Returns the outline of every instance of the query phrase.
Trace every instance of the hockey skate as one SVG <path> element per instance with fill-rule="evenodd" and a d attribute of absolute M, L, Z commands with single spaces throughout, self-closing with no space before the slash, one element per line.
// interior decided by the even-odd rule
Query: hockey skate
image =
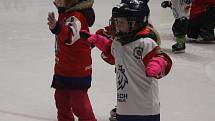
<path fill-rule="evenodd" d="M 201 43 L 207 43 L 214 42 L 215 41 L 215 37 L 213 38 L 209 38 L 205 39 L 200 36 L 197 37 L 199 38 L 196 38 L 186 37 L 187 42 Z"/>
<path fill-rule="evenodd" d="M 172 48 L 172 52 L 175 53 L 184 53 L 185 51 L 185 47 L 186 49 L 185 43 L 177 43 L 173 45 Z"/>
<path fill-rule="evenodd" d="M 110 112 L 110 114 L 109 121 L 117 121 L 116 116 L 116 108 L 113 108 Z"/>

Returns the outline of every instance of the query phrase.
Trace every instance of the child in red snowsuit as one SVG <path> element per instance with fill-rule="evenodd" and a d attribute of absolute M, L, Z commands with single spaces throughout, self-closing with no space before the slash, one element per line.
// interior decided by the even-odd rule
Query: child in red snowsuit
<path fill-rule="evenodd" d="M 91 54 L 91 48 L 90 44 L 86 42 L 86 40 L 80 39 L 79 30 L 85 30 L 89 31 L 89 26 L 93 25 L 95 16 L 92 7 L 94 0 L 79 1 L 81 0 L 55 0 L 54 3 L 58 10 L 59 15 L 58 20 L 56 20 L 53 12 L 48 14 L 48 24 L 51 31 L 56 36 L 55 55 L 55 61 L 54 74 L 52 83 L 52 87 L 56 89 L 54 97 L 55 97 L 55 101 L 57 110 L 57 117 L 58 121 L 74 121 L 74 115 L 77 116 L 79 121 L 96 121 L 94 114 L 88 95 L 88 90 L 91 86 L 92 63 Z"/>

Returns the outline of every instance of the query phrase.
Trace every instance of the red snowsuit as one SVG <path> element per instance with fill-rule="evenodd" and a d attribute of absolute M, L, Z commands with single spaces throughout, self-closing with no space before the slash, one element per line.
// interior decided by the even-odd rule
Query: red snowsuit
<path fill-rule="evenodd" d="M 52 85 L 52 87 L 56 89 L 55 92 L 55 96 L 56 106 L 58 110 L 58 121 L 74 121 L 74 113 L 78 117 L 79 121 L 96 121 L 87 92 L 88 88 L 90 88 L 91 84 L 92 65 L 91 54 L 91 47 L 85 40 L 81 40 L 79 34 L 79 30 L 85 30 L 89 31 L 88 24 L 84 16 L 81 12 L 75 11 L 60 13 L 56 26 L 51 32 L 56 35 L 56 57 L 55 61 L 56 61 L 54 69 L 54 75 Z"/>

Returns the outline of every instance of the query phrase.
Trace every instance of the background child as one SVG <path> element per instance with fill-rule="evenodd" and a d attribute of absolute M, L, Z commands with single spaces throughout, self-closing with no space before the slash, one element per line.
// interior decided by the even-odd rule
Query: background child
<path fill-rule="evenodd" d="M 215 25 L 215 0 L 193 0 L 190 13 L 189 27 L 188 36 L 190 40 L 191 38 L 199 41 L 203 40 L 204 41 L 215 41 L 214 31 Z"/>
<path fill-rule="evenodd" d="M 155 41 L 151 35 L 155 35 L 155 33 L 145 26 L 148 26 L 149 8 L 147 2 L 135 0 L 132 0 L 128 3 L 122 3 L 116 7 L 112 8 L 112 20 L 115 26 L 116 33 L 113 41 L 108 40 L 106 37 L 96 34 L 91 35 L 86 31 L 81 32 L 89 35 L 90 37 L 87 39 L 89 43 L 93 44 L 102 51 L 102 58 L 110 64 L 115 65 L 116 69 L 117 93 L 117 117 L 116 115 L 118 121 L 160 121 L 160 104 L 158 96 L 158 83 L 156 79 L 162 78 L 164 76 L 169 73 L 172 63 L 172 62 L 168 55 L 161 51 L 158 45 Z"/>
<path fill-rule="evenodd" d="M 172 51 L 175 53 L 185 52 L 185 35 L 187 34 L 188 26 L 188 18 L 189 12 L 191 1 L 192 0 L 173 0 L 169 1 L 163 1 L 161 5 L 164 8 L 170 7 L 172 10 L 173 14 L 175 18 L 174 25 L 173 23 L 172 29 L 174 36 L 176 40 L 176 45 L 175 43 L 172 47 Z"/>
<path fill-rule="evenodd" d="M 55 92 L 55 101 L 57 110 L 57 117 L 58 121 L 74 121 L 74 115 L 77 116 L 79 121 L 96 121 L 87 92 L 91 85 L 92 64 L 91 55 L 91 46 L 86 41 L 80 39 L 79 30 L 85 30 L 89 31 L 89 26 L 93 25 L 95 17 L 92 7 L 93 3 L 93 0 L 79 1 L 81 0 L 55 0 L 54 3 L 58 10 L 59 16 L 58 20 L 56 20 L 53 12 L 48 14 L 48 24 L 50 29 L 52 33 L 56 35 L 56 47 L 55 54 L 56 54 L 53 80 L 52 87 L 56 89 Z"/>

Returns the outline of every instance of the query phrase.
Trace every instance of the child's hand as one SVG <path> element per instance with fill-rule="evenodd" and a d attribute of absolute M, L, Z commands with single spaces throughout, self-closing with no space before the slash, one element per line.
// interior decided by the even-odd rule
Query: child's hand
<path fill-rule="evenodd" d="M 46 24 L 48 24 L 50 29 L 54 29 L 56 25 L 56 22 L 58 21 L 56 21 L 54 12 L 49 12 L 48 15 L 48 19 L 47 17 L 48 23 Z"/>
<path fill-rule="evenodd" d="M 165 8 L 170 7 L 170 9 L 172 5 L 171 1 L 164 1 L 161 3 L 161 7 Z"/>

